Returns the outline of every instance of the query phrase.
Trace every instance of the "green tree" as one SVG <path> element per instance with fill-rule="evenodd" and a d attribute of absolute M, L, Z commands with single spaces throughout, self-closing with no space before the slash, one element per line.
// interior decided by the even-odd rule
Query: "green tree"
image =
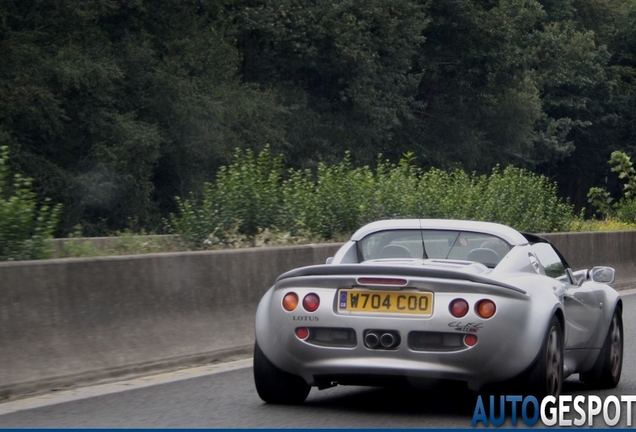
<path fill-rule="evenodd" d="M 158 230 L 162 227 L 161 217 L 174 208 L 174 196 L 201 189 L 204 181 L 213 179 L 215 170 L 230 160 L 234 147 L 261 149 L 267 141 L 278 147 L 286 145 L 284 127 L 286 111 L 280 108 L 274 95 L 239 83 L 235 76 L 240 58 L 236 50 L 224 37 L 223 23 L 218 17 L 226 1 L 122 0 L 65 0 L 53 2 L 40 0 L 8 0 L 0 3 L 0 45 L 3 61 L 0 71 L 0 123 L 14 140 L 13 150 L 15 167 L 33 179 L 37 192 L 64 203 L 60 232 L 70 232 L 80 223 L 87 235 L 98 235 L 128 228 Z"/>
<path fill-rule="evenodd" d="M 633 2 L 623 18 L 617 25 L 609 47 L 612 54 L 609 70 L 612 78 L 616 83 L 615 103 L 617 118 L 615 126 L 617 133 L 615 141 L 617 148 L 631 154 L 636 153 L 636 6 Z"/>
<path fill-rule="evenodd" d="M 566 32 L 560 44 L 566 48 L 561 53 L 553 51 L 552 56 L 557 59 L 566 58 L 571 66 L 560 65 L 545 74 L 546 110 L 551 116 L 569 118 L 575 122 L 567 136 L 573 147 L 569 157 L 557 163 L 541 164 L 541 171 L 557 181 L 562 195 L 569 196 L 579 209 L 586 205 L 586 192 L 593 186 L 604 185 L 615 199 L 620 196 L 620 187 L 615 177 L 607 176 L 606 163 L 612 152 L 617 150 L 631 152 L 634 133 L 634 107 L 636 103 L 633 85 L 633 63 L 628 60 L 633 47 L 634 25 L 633 2 L 594 0 L 577 0 L 575 18 L 566 25 L 560 25 Z"/>
<path fill-rule="evenodd" d="M 420 61 L 425 72 L 420 83 L 418 98 L 424 106 L 418 121 L 406 133 L 421 143 L 422 152 L 429 163 L 440 166 L 457 164 L 471 170 L 487 171 L 497 163 L 518 163 L 532 148 L 535 124 L 542 116 L 540 96 L 532 69 L 532 37 L 545 12 L 536 1 L 500 1 L 484 2 L 469 0 L 458 0 L 449 2 L 432 2 L 426 12 L 431 20 L 424 33 L 426 40 L 420 51 Z"/>
<path fill-rule="evenodd" d="M 125 74 L 117 63 L 117 50 L 102 23 L 140 10 L 139 2 L 116 2 L 101 0 L 89 3 L 75 0 L 57 2 L 35 1 L 5 1 L 0 6 L 0 38 L 4 60 L 0 73 L 0 122 L 10 133 L 15 143 L 12 147 L 14 162 L 21 171 L 33 178 L 38 192 L 66 205 L 62 218 L 63 230 L 80 222 L 88 227 L 123 228 L 130 219 L 137 219 L 142 223 L 150 223 L 150 199 L 152 170 L 156 162 L 161 136 L 156 126 L 140 121 L 134 110 L 126 110 L 120 104 Z"/>
<path fill-rule="evenodd" d="M 613 150 L 632 152 L 636 135 L 635 8 L 633 0 L 455 0 L 432 2 L 424 0 L 367 1 L 229 0 L 6 0 L 0 3 L 0 127 L 9 134 L 13 168 L 33 180 L 34 192 L 64 204 L 58 233 L 68 233 L 81 223 L 86 234 L 103 234 L 127 228 L 161 231 L 164 217 L 178 209 L 174 196 L 204 195 L 206 182 L 214 180 L 220 167 L 231 163 L 235 148 L 259 152 L 266 144 L 302 177 L 305 169 L 336 165 L 347 153 L 352 167 L 382 168 L 377 153 L 394 164 L 410 151 L 423 168 L 463 169 L 483 175 L 499 164 L 527 167 L 558 181 L 561 192 L 579 206 L 585 205 L 585 192 L 605 177 L 605 162 Z M 619 182 L 611 178 L 607 189 L 614 198 L 620 194 Z M 356 218 L 346 214 L 347 224 Z"/>
<path fill-rule="evenodd" d="M 235 2 L 229 15 L 233 21 L 233 31 L 243 56 L 242 72 L 245 80 L 278 91 L 290 112 L 287 128 L 290 147 L 286 152 L 287 160 L 297 165 L 314 165 L 320 160 L 338 160 L 348 149 L 356 161 L 373 162 L 374 155 L 385 150 L 395 156 L 401 153 L 401 143 L 394 138 L 419 105 L 415 100 L 422 70 L 416 61 L 417 50 L 424 39 L 421 34 L 428 21 L 421 2 L 409 0 L 399 0 L 390 2 L 350 0 L 335 2 L 327 0 L 314 0 L 307 2 L 284 0 L 273 2 L 245 0 Z"/>
<path fill-rule="evenodd" d="M 636 221 L 636 171 L 633 166 L 631 159 L 626 153 L 619 151 L 613 151 L 608 163 L 612 166 L 611 171 L 618 173 L 618 178 L 622 183 L 622 196 L 618 201 L 612 204 L 613 199 L 608 191 L 599 187 L 591 187 L 588 193 L 588 201 L 595 207 L 597 212 L 604 218 L 611 217 L 616 217 L 619 221 L 632 223 Z"/>

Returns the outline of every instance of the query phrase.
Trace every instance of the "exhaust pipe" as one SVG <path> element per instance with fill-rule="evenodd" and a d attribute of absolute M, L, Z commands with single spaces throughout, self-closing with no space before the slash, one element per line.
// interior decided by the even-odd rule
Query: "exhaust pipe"
<path fill-rule="evenodd" d="M 364 340 L 367 347 L 372 348 L 373 348 L 377 347 L 380 341 L 377 334 L 372 332 L 368 332 L 365 336 Z"/>
<path fill-rule="evenodd" d="M 400 338 L 399 334 L 395 331 L 387 330 L 367 330 L 364 334 L 364 343 L 367 348 L 374 349 L 384 349 L 389 350 L 396 349 L 400 344 Z"/>
<path fill-rule="evenodd" d="M 393 334 L 389 333 L 383 333 L 380 339 L 380 344 L 385 348 L 392 348 L 395 342 L 395 338 Z"/>

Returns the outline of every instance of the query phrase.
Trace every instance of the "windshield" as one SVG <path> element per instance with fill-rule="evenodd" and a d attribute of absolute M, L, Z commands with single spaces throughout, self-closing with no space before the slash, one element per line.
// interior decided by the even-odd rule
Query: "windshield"
<path fill-rule="evenodd" d="M 490 267 L 494 267 L 510 251 L 510 245 L 498 237 L 488 234 L 463 231 L 439 230 L 388 230 L 371 234 L 359 242 L 359 249 L 363 261 L 374 259 L 399 258 L 427 258 L 464 260 L 480 262 Z"/>

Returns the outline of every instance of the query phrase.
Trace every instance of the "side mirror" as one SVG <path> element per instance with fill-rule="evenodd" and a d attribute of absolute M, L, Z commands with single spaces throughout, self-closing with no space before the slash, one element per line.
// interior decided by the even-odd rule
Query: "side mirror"
<path fill-rule="evenodd" d="M 334 257 L 328 257 L 326 260 L 326 264 L 331 264 L 333 260 Z"/>
<path fill-rule="evenodd" d="M 590 272 L 591 274 L 591 278 L 594 282 L 610 284 L 615 281 L 615 269 L 611 267 L 598 266 L 593 268 Z"/>

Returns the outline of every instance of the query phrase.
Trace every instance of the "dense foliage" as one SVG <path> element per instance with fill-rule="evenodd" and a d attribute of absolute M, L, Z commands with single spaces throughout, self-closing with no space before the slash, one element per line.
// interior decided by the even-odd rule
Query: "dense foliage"
<path fill-rule="evenodd" d="M 636 223 L 636 172 L 629 156 L 622 152 L 618 151 L 614 151 L 611 155 L 609 162 L 612 166 L 611 171 L 618 173 L 619 180 L 623 182 L 622 187 L 622 197 L 615 202 L 611 195 L 606 189 L 598 187 L 592 187 L 588 193 L 588 200 L 600 215 L 604 218 L 614 218 L 621 222 L 632 223 Z"/>
<path fill-rule="evenodd" d="M 280 156 L 273 156 L 267 147 L 256 156 L 251 151 L 237 152 L 232 164 L 220 170 L 215 183 L 207 183 L 202 200 L 193 197 L 179 202 L 179 212 L 171 218 L 176 232 L 194 248 L 232 247 L 238 237 L 254 238 L 265 231 L 289 234 L 294 237 L 328 240 L 342 238 L 368 222 L 395 217 L 405 218 L 457 218 L 500 222 L 524 231 L 535 232 L 566 231 L 576 219 L 572 206 L 558 197 L 555 186 L 544 177 L 513 166 L 502 169 L 496 167 L 487 175 L 469 174 L 460 169 L 448 172 L 437 169 L 423 170 L 415 166 L 410 156 L 405 157 L 396 165 L 380 158 L 375 171 L 368 167 L 353 167 L 349 158 L 331 167 L 321 163 L 315 175 L 310 169 L 285 170 Z"/>
<path fill-rule="evenodd" d="M 60 209 L 60 205 L 50 206 L 48 200 L 44 200 L 44 204 L 38 204 L 36 195 L 31 188 L 31 180 L 18 174 L 12 174 L 9 168 L 8 148 L 3 146 L 0 149 L 0 261 L 10 260 L 33 259 L 47 258 L 50 254 L 50 245 L 47 241 L 53 237 L 53 232 L 57 223 Z"/>
<path fill-rule="evenodd" d="M 275 0 L 3 0 L 0 4 L 0 143 L 9 147 L 12 169 L 31 179 L 34 193 L 63 205 L 57 235 L 69 234 L 79 224 L 88 236 L 125 230 L 162 232 L 169 214 L 226 186 L 214 199 L 221 214 L 210 214 L 208 224 L 240 220 L 243 232 L 252 233 L 265 226 L 304 227 L 321 236 L 331 235 L 367 218 L 397 213 L 442 215 L 447 204 L 439 197 L 426 204 L 409 189 L 439 182 L 463 194 L 466 183 L 483 193 L 482 208 L 464 207 L 462 215 L 509 218 L 488 195 L 501 176 L 512 186 L 514 175 L 523 175 L 523 183 L 545 179 L 507 166 L 523 167 L 557 182 L 560 196 L 570 197 L 577 210 L 586 205 L 589 188 L 601 186 L 616 200 L 622 195 L 620 181 L 610 174 L 606 161 L 614 150 L 633 155 L 636 150 L 636 0 Z M 277 158 L 251 172 L 248 161 L 268 144 Z M 364 182 L 375 181 L 375 194 L 353 211 L 349 201 L 368 191 Z M 389 168 L 411 151 L 423 170 L 408 163 Z M 271 184 L 272 190 L 249 190 L 250 181 Z M 306 201 L 305 207 L 291 207 L 295 198 Z M 234 148 L 253 152 L 236 156 Z M 285 194 L 275 197 L 275 184 Z M 314 213 L 317 205 L 328 213 Z"/>

